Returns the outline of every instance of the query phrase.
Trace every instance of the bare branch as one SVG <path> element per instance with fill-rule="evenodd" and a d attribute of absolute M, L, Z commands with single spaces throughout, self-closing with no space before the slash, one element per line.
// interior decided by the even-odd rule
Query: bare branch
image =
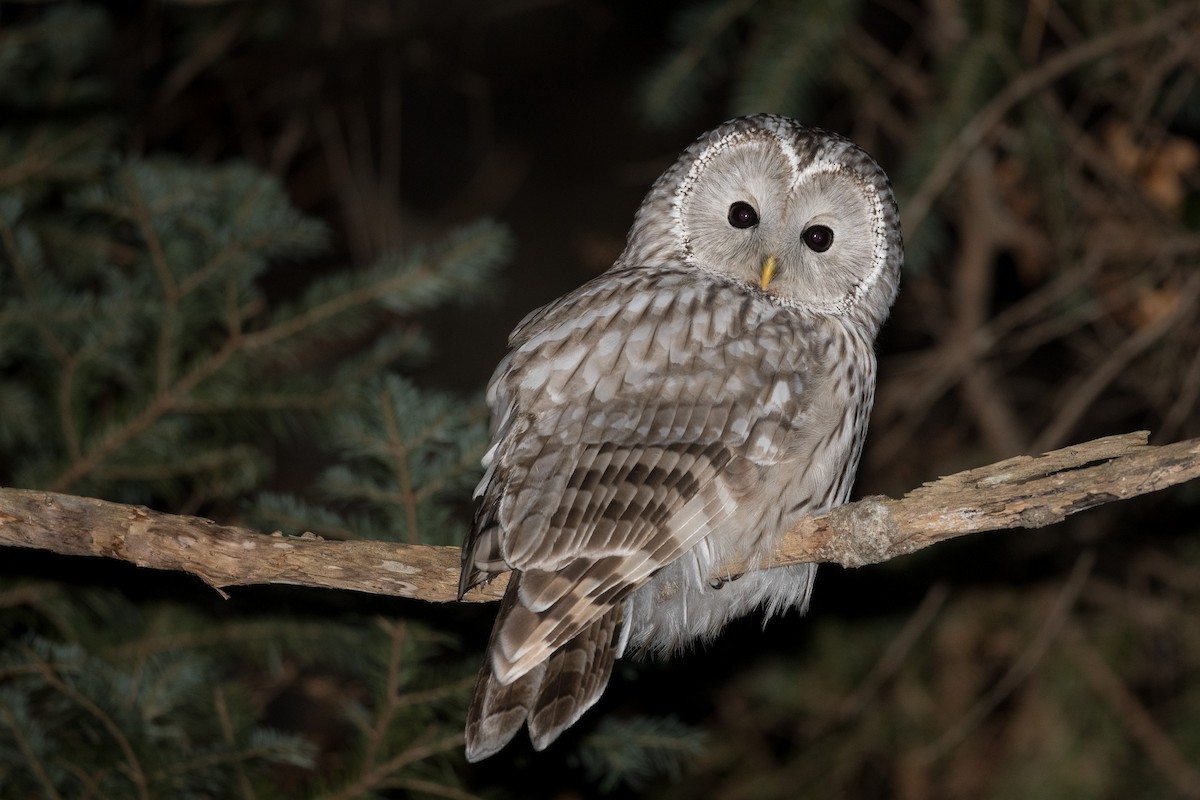
<path fill-rule="evenodd" d="M 1145 494 L 1200 477 L 1200 438 L 1159 446 L 1148 446 L 1148 431 L 1107 437 L 1034 456 L 1021 456 L 938 479 L 913 490 L 899 500 L 873 496 L 835 509 L 824 516 L 802 519 L 784 537 L 774 556 L 774 565 L 810 562 L 834 562 L 850 568 L 882 562 L 950 538 L 984 531 L 1017 528 L 1037 528 L 1060 522 L 1067 516 L 1092 507 Z"/>
<path fill-rule="evenodd" d="M 455 600 L 459 569 L 459 548 L 369 541 L 327 541 L 308 533 L 302 536 L 267 535 L 194 517 L 164 514 L 142 507 L 34 490 L 0 489 L 0 545 L 35 548 L 70 555 L 106 556 L 145 567 L 192 573 L 219 591 L 230 586 L 271 583 L 342 589 L 444 602 Z M 1140 495 L 1200 477 L 1200 438 L 1157 447 L 1147 445 L 1148 433 L 1140 432 L 1103 438 L 1034 457 L 1022 456 L 932 481 L 900 498 L 871 497 L 798 522 L 783 538 L 770 563 L 774 566 L 807 562 L 833 562 L 850 568 L 885 561 L 950 538 L 983 531 L 1047 526 L 1083 509 Z M 467 594 L 466 601 L 488 601 L 502 597 L 506 575 Z M 722 575 L 743 573 L 755 565 L 725 564 Z"/>

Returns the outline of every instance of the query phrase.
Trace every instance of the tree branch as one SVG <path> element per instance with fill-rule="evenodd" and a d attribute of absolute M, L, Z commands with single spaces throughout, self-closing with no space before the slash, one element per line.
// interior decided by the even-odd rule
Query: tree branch
<path fill-rule="evenodd" d="M 198 518 L 165 514 L 144 508 L 42 491 L 1 488 L 0 493 L 0 545 L 35 548 L 63 554 L 117 558 L 144 567 L 193 573 L 223 594 L 223 587 L 274 583 L 353 590 L 447 603 L 456 597 L 459 568 L 459 548 L 370 541 L 327 541 L 308 533 L 301 536 L 267 535 Z M 850 568 L 885 561 L 950 538 L 983 531 L 1048 526 L 1084 509 L 1162 489 L 1200 476 L 1200 438 L 1161 446 L 1148 446 L 1146 431 L 1102 438 L 1035 457 L 1022 456 L 942 478 L 919 487 L 902 498 L 870 497 L 800 521 L 784 535 L 771 560 L 772 566 L 808 562 L 833 562 Z M 467 594 L 466 601 L 486 601 L 502 596 L 507 576 L 501 577 Z M 753 567 L 747 564 L 727 564 L 719 571 L 721 575 L 739 574 Z"/>

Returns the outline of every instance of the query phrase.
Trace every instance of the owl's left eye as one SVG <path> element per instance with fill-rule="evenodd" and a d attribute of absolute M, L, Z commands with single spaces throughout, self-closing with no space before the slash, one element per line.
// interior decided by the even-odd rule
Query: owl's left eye
<path fill-rule="evenodd" d="M 758 215 L 754 208 L 748 203 L 741 201 L 737 201 L 730 206 L 728 214 L 728 221 L 734 227 L 740 229 L 746 229 L 757 225 L 759 221 Z"/>
<path fill-rule="evenodd" d="M 819 253 L 825 252 L 832 246 L 834 235 L 832 229 L 823 225 L 812 225 L 803 231 L 802 236 L 804 243 L 813 251 Z"/>

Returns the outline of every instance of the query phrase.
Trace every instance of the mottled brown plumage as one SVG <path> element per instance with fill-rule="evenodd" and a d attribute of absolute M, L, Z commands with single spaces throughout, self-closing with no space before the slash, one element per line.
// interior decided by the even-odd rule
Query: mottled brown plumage
<path fill-rule="evenodd" d="M 760 115 L 731 121 L 698 139 L 654 185 L 637 213 L 624 254 L 605 274 L 532 314 L 518 326 L 488 389 L 494 422 L 475 524 L 463 550 L 462 593 L 501 572 L 513 570 L 467 716 L 467 754 L 474 761 L 496 752 L 527 722 L 534 747 L 544 748 L 596 701 L 607 682 L 615 659 L 631 648 L 668 652 L 716 634 L 726 622 L 762 606 L 768 615 L 807 604 L 816 565 L 763 569 L 724 583 L 712 573 L 725 560 L 765 560 L 775 539 L 796 517 L 846 502 L 865 434 L 875 384 L 874 338 L 896 294 L 902 257 L 898 216 L 886 176 L 864 152 L 840 137 L 778 117 Z"/>

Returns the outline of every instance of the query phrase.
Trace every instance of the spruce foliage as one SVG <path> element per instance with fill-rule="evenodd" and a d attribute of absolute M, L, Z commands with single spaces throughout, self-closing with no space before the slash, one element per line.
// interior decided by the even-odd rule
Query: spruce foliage
<path fill-rule="evenodd" d="M 166 510 L 244 512 L 276 530 L 445 543 L 461 540 L 466 518 L 461 501 L 478 474 L 486 418 L 479 402 L 420 390 L 397 370 L 417 363 L 432 349 L 415 316 L 449 302 L 471 301 L 487 285 L 510 247 L 506 230 L 486 221 L 465 227 L 426 247 L 388 254 L 363 268 L 315 267 L 329 243 L 326 225 L 295 210 L 277 180 L 244 163 L 199 164 L 164 155 L 128 159 L 118 145 L 122 122 L 106 111 L 112 99 L 99 67 L 109 32 L 105 14 L 95 7 L 64 5 L 0 30 L 0 465 L 0 483 L 148 504 Z M 179 798 L 332 796 L 368 798 L 388 787 L 452 796 L 458 781 L 445 762 L 459 759 L 461 718 L 472 662 L 455 654 L 454 640 L 416 624 L 375 619 L 361 611 L 289 613 L 277 602 L 250 614 L 203 602 L 171 597 L 141 574 L 117 573 L 130 590 L 9 577 L 0 588 L 0 790 L 5 797 Z M 280 456 L 292 454 L 333 464 L 303 499 L 265 491 Z"/>

